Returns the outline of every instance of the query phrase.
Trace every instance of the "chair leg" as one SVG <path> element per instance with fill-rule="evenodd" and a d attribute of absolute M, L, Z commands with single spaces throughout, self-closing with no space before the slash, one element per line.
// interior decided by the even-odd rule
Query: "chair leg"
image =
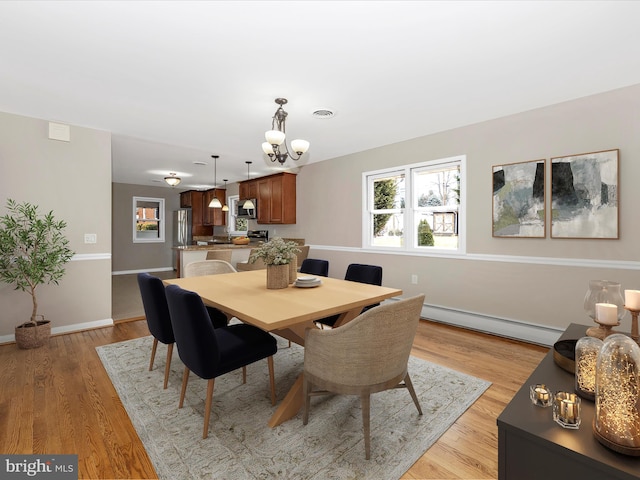
<path fill-rule="evenodd" d="M 370 458 L 370 394 L 361 394 L 362 411 L 363 427 L 364 431 L 365 449 L 365 457 L 368 461 Z"/>
<path fill-rule="evenodd" d="M 179 408 L 182 408 L 185 396 L 190 371 L 188 367 L 185 366 L 180 396 L 179 404 Z"/>
<path fill-rule="evenodd" d="M 167 345 L 167 353 L 165 369 L 164 380 L 164 389 L 167 389 L 169 376 L 172 357 L 172 355 L 174 344 L 172 343 Z"/>
<path fill-rule="evenodd" d="M 302 393 L 304 397 L 303 404 L 303 425 L 307 425 L 309 416 L 310 404 L 310 396 L 312 385 L 303 374 L 303 384 Z"/>
<path fill-rule="evenodd" d="M 152 349 L 150 362 L 149 367 L 149 371 L 151 371 L 152 370 L 156 352 L 158 343 L 158 339 L 154 338 Z"/>
<path fill-rule="evenodd" d="M 242 383 L 245 384 L 246 384 L 247 376 L 247 368 L 248 367 L 244 366 L 242 368 Z"/>
<path fill-rule="evenodd" d="M 408 372 L 405 377 L 404 382 L 414 402 L 419 413 L 419 415 L 423 415 L 419 402 L 409 375 Z"/>
<path fill-rule="evenodd" d="M 206 439 L 208 435 L 211 410 L 212 403 L 212 399 L 214 387 L 214 378 L 208 380 L 207 392 L 206 396 L 205 407 L 204 423 L 203 432 L 203 439 Z"/>
<path fill-rule="evenodd" d="M 270 380 L 270 387 L 271 401 L 272 405 L 275 405 L 276 401 L 275 389 L 274 368 L 273 356 L 269 356 L 267 359 L 268 363 L 268 367 Z"/>

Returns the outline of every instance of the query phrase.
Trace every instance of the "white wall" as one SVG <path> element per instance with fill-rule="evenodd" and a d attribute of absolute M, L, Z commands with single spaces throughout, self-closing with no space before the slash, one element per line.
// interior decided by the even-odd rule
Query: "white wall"
<path fill-rule="evenodd" d="M 111 134 L 107 132 L 74 126 L 70 126 L 71 142 L 48 139 L 49 121 L 19 116 L 0 112 L 0 214 L 4 214 L 7 198 L 37 204 L 44 214 L 52 209 L 56 218 L 67 222 L 66 236 L 75 255 L 66 268 L 66 274 L 58 285 L 43 285 L 36 290 L 39 303 L 39 312 L 52 322 L 53 333 L 58 332 L 113 323 L 111 319 Z M 13 290 L 10 285 L 0 283 L 0 343 L 13 340 L 14 327 L 28 320 L 31 312 L 31 296 L 27 293 Z M 97 244 L 84 244 L 84 233 L 96 233 Z"/>

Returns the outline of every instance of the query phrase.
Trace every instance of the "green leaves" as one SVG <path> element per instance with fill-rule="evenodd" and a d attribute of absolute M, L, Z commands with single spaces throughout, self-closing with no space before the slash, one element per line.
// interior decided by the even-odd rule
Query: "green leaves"
<path fill-rule="evenodd" d="M 31 321 L 35 322 L 37 311 L 37 305 L 35 290 L 38 285 L 52 283 L 57 284 L 65 272 L 64 266 L 75 253 L 68 248 L 68 241 L 63 232 L 67 224 L 62 220 L 56 221 L 52 211 L 40 216 L 38 212 L 38 206 L 25 202 L 19 204 L 12 199 L 7 199 L 7 213 L 0 218 L 0 280 L 6 283 L 13 284 L 16 290 L 26 291 L 32 295 L 33 307 Z"/>

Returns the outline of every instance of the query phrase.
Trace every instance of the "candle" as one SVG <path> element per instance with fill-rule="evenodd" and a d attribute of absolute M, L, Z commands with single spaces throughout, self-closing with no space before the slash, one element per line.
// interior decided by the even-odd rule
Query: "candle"
<path fill-rule="evenodd" d="M 640 290 L 625 290 L 625 306 L 632 310 L 640 310 Z"/>
<path fill-rule="evenodd" d="M 556 422 L 563 427 L 575 429 L 579 428 L 581 422 L 580 413 L 580 399 L 575 393 L 562 392 L 558 392 L 555 397 L 555 400 L 553 406 L 553 417 Z"/>
<path fill-rule="evenodd" d="M 596 319 L 597 323 L 604 325 L 618 325 L 618 308 L 615 304 L 603 303 L 596 303 Z"/>
<path fill-rule="evenodd" d="M 533 404 L 538 406 L 545 407 L 550 406 L 552 402 L 552 398 L 551 391 L 543 384 L 536 384 L 530 386 L 530 398 Z"/>

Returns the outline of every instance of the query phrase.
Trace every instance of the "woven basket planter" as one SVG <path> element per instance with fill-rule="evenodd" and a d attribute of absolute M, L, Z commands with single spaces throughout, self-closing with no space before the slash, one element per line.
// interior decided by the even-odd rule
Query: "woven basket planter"
<path fill-rule="evenodd" d="M 267 265 L 267 289 L 280 289 L 287 288 L 289 283 L 289 265 L 285 264 L 283 265 Z"/>
<path fill-rule="evenodd" d="M 15 330 L 15 340 L 18 347 L 22 349 L 31 349 L 40 347 L 47 343 L 51 335 L 51 323 L 47 320 L 40 321 L 37 321 L 37 325 L 30 323 L 26 323 L 16 327 Z"/>
<path fill-rule="evenodd" d="M 288 265 L 289 269 L 288 276 L 288 284 L 292 284 L 296 281 L 297 277 L 297 257 L 293 256 Z"/>

